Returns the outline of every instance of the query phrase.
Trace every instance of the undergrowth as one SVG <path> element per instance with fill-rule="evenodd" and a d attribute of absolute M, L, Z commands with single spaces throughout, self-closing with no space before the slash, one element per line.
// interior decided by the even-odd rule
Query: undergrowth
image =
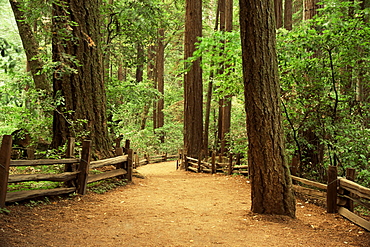
<path fill-rule="evenodd" d="M 127 184 L 127 180 L 125 179 L 121 180 L 123 179 L 111 178 L 113 179 L 109 179 L 98 181 L 87 185 L 89 191 L 99 194 L 102 194 L 117 187 L 126 185 Z"/>

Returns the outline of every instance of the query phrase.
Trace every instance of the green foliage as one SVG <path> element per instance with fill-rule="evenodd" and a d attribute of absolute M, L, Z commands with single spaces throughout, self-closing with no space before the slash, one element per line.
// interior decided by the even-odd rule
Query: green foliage
<path fill-rule="evenodd" d="M 25 67 L 24 54 L 22 50 L 22 45 L 21 41 L 17 32 L 16 24 L 14 18 L 8 18 L 8 16 L 12 16 L 12 11 L 10 7 L 8 2 L 0 2 L 0 9 L 2 10 L 0 14 L 1 25 L 0 26 L 0 76 L 1 74 L 0 85 L 6 83 L 7 79 L 12 75 Z"/>
<path fill-rule="evenodd" d="M 201 58 L 201 65 L 203 73 L 203 78 L 208 78 L 205 80 L 211 80 L 213 84 L 213 91 L 211 108 L 215 108 L 219 107 L 219 100 L 227 96 L 234 96 L 232 99 L 232 127 L 227 139 L 228 144 L 232 153 L 246 153 L 248 143 L 247 142 L 245 123 L 245 116 L 243 92 L 242 69 L 240 35 L 238 31 L 229 32 L 213 31 L 208 36 L 200 38 L 197 48 L 192 57 L 188 58 L 185 62 L 184 73 L 189 69 L 193 61 Z M 217 131 L 217 116 L 215 112 L 210 117 L 210 126 L 209 139 L 215 142 L 208 145 L 213 149 L 217 149 L 218 142 Z"/>
<path fill-rule="evenodd" d="M 282 97 L 284 104 L 286 135 L 288 151 L 291 155 L 301 151 L 303 147 L 319 150 L 317 145 L 321 145 L 324 153 L 322 166 L 335 165 L 339 166 L 340 175 L 344 175 L 344 171 L 348 167 L 356 168 L 359 173 L 358 180 L 363 184 L 368 185 L 370 180 L 369 171 L 369 149 L 370 145 L 369 130 L 369 99 L 359 99 L 359 88 L 363 86 L 367 87 L 370 78 L 369 53 L 370 28 L 369 23 L 364 21 L 364 12 L 358 9 L 358 2 L 341 2 L 334 0 L 324 1 L 324 6 L 312 20 L 291 31 L 279 30 L 278 37 L 278 53 L 282 90 Z M 318 172 L 319 167 L 310 167 L 309 162 L 302 155 L 302 170 L 307 176 L 322 179 L 324 174 Z M 315 142 L 307 138 L 307 132 L 311 132 Z"/>
<path fill-rule="evenodd" d="M 201 56 L 202 61 L 201 65 L 204 78 L 208 78 L 212 80 L 216 89 L 214 93 L 217 100 L 229 95 L 241 95 L 243 91 L 243 83 L 241 74 L 242 68 L 241 53 L 240 36 L 239 32 L 234 31 L 232 32 L 227 32 L 215 31 L 208 37 L 202 37 L 197 45 L 197 50 L 194 52 L 193 57 L 188 58 L 185 62 L 185 68 L 189 69 L 192 62 L 200 58 Z"/>
<path fill-rule="evenodd" d="M 240 95 L 235 97 L 232 103 L 232 114 L 231 125 L 232 127 L 228 136 L 227 137 L 227 143 L 230 148 L 230 152 L 234 154 L 242 154 L 246 155 L 248 150 L 248 139 L 246 129 L 246 117 L 245 119 L 246 113 L 245 114 L 244 95 Z"/>
<path fill-rule="evenodd" d="M 9 209 L 5 208 L 0 208 L 0 214 L 10 214 L 11 211 Z"/>
<path fill-rule="evenodd" d="M 47 205 L 51 203 L 49 198 L 47 197 L 42 198 L 44 199 L 36 200 L 29 200 L 27 203 L 23 204 L 27 207 L 31 208 L 38 207 L 43 205 Z"/>
<path fill-rule="evenodd" d="M 17 69 L 16 66 L 21 62 L 22 58 L 21 50 L 15 45 L 0 37 L 0 68 L 3 69 L 4 73 L 9 73 L 13 74 L 15 69 Z"/>
<path fill-rule="evenodd" d="M 139 114 L 146 105 L 151 105 L 153 101 L 158 99 L 160 95 L 156 89 L 147 81 L 136 83 L 132 81 L 123 81 L 113 80 L 108 84 L 107 91 L 108 111 L 108 115 L 111 116 L 112 125 L 111 128 L 113 133 L 119 134 L 121 128 L 125 126 L 135 125 L 139 125 L 141 116 Z"/>
<path fill-rule="evenodd" d="M 29 76 L 20 74 L 22 75 L 17 75 L 10 77 L 13 78 L 0 86 L 0 135 L 9 134 L 18 129 L 24 129 L 28 131 L 37 142 L 39 137 L 40 138 L 47 140 L 50 135 L 50 129 L 52 117 L 51 113 L 52 113 L 54 102 L 44 94 L 44 92 L 34 90 L 30 85 L 31 84 Z"/>
<path fill-rule="evenodd" d="M 98 194 L 102 194 L 108 191 L 118 187 L 121 186 L 125 186 L 127 183 L 127 181 L 125 180 L 114 178 L 110 179 L 103 180 L 89 184 L 88 185 L 88 189 L 93 192 Z"/>
<path fill-rule="evenodd" d="M 138 64 L 143 64 L 145 60 L 144 57 L 138 57 L 137 52 L 138 46 L 146 48 L 156 40 L 158 28 L 168 26 L 162 2 L 143 0 L 136 1 L 130 0 L 123 0 L 121 1 L 114 1 L 113 4 L 109 4 L 102 6 L 102 12 L 105 17 L 106 24 L 105 41 L 106 39 L 105 50 L 106 54 L 112 55 L 115 59 L 112 62 L 122 63 L 126 66 L 133 67 Z M 120 49 L 119 53 L 115 52 Z"/>
<path fill-rule="evenodd" d="M 63 183 L 57 182 L 52 182 L 48 181 L 40 182 L 31 181 L 29 182 L 25 182 L 10 184 L 8 186 L 8 191 L 10 192 L 21 191 L 32 190 L 49 189 L 53 189 L 59 187 Z"/>

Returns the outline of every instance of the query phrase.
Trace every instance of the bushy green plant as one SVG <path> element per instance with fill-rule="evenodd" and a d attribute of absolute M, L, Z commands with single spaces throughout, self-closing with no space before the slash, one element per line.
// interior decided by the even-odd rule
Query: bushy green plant
<path fill-rule="evenodd" d="M 346 2 L 334 0 L 323 1 L 323 7 L 314 18 L 291 31 L 279 30 L 278 37 L 278 50 L 279 66 L 281 77 L 283 108 L 285 115 L 286 136 L 288 151 L 292 156 L 298 152 L 301 156 L 301 170 L 306 176 L 323 180 L 325 175 L 325 170 L 328 165 L 337 165 L 342 176 L 347 167 L 354 167 L 362 175 L 358 177 L 358 181 L 366 185 L 370 179 L 368 175 L 370 138 L 368 134 L 370 125 L 369 118 L 369 99 L 359 97 L 359 87 L 367 87 L 370 78 L 369 69 L 369 52 L 370 28 L 369 23 L 364 21 L 364 15 L 368 12 L 360 10 L 357 2 Z M 322 151 L 322 159 L 320 164 L 314 164 L 302 152 L 303 148 L 310 149 L 317 154 Z"/>

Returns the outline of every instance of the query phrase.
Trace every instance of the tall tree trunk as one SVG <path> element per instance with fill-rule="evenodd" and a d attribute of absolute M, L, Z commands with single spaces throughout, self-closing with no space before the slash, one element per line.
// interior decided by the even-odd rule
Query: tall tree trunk
<path fill-rule="evenodd" d="M 283 19 L 283 11 L 282 4 L 283 4 L 282 0 L 274 0 L 274 10 L 275 16 L 276 28 L 278 29 L 282 27 Z"/>
<path fill-rule="evenodd" d="M 284 3 L 284 28 L 288 30 L 292 30 L 292 25 L 293 21 L 292 16 L 292 0 L 285 0 Z"/>
<path fill-rule="evenodd" d="M 106 105 L 106 99 L 104 83 L 104 70 L 102 56 L 100 26 L 101 28 L 99 9 L 101 4 L 100 0 L 92 0 L 76 1 L 68 0 L 53 4 L 53 61 L 58 64 L 55 69 L 53 80 L 54 91 L 56 96 L 60 95 L 64 97 L 64 103 L 58 106 L 57 111 L 55 111 L 53 125 L 53 140 L 52 144 L 54 148 L 58 147 L 64 144 L 69 136 L 92 139 L 95 152 L 99 157 L 105 157 L 110 156 L 111 142 L 109 137 L 107 128 Z"/>
<path fill-rule="evenodd" d="M 40 58 L 38 57 L 39 53 L 39 46 L 38 42 L 35 37 L 31 27 L 26 21 L 26 18 L 23 11 L 21 9 L 21 1 L 9 0 L 11 6 L 14 14 L 19 32 L 26 55 L 27 59 L 27 64 L 33 78 L 35 85 L 36 89 L 45 90 L 50 93 L 51 88 L 51 84 L 48 79 L 47 74 L 42 72 L 44 64 Z"/>
<path fill-rule="evenodd" d="M 206 104 L 205 120 L 204 125 L 203 144 L 203 150 L 205 151 L 205 155 L 209 153 L 209 131 L 210 119 L 211 103 L 213 91 L 213 83 L 212 81 L 213 73 L 211 73 L 208 83 L 207 95 Z"/>
<path fill-rule="evenodd" d="M 155 47 L 154 45 L 150 45 L 148 49 L 148 53 L 147 72 L 147 80 L 152 83 L 148 83 L 152 86 L 154 86 L 155 80 L 155 58 Z M 147 122 L 150 107 L 149 103 L 150 102 L 146 103 L 144 107 L 142 116 L 140 129 L 143 130 L 145 129 L 146 125 L 146 120 Z"/>
<path fill-rule="evenodd" d="M 303 14 L 304 5 L 304 1 L 306 0 L 292 0 L 292 9 L 293 25 L 298 24 L 298 25 L 302 22 L 304 13 Z M 299 13 L 301 14 L 298 14 Z"/>
<path fill-rule="evenodd" d="M 231 126 L 231 108 L 232 104 L 231 100 L 233 96 L 229 95 L 223 99 L 222 112 L 222 122 L 221 149 L 221 153 L 222 155 L 225 151 L 226 153 L 227 145 L 227 136 L 230 132 Z M 233 0 L 225 0 L 225 31 L 227 32 L 231 32 L 232 30 L 233 16 Z M 229 41 L 224 41 L 227 42 Z"/>
<path fill-rule="evenodd" d="M 120 82 L 121 80 L 121 82 L 126 80 L 125 72 L 123 66 L 122 62 L 119 62 L 118 66 L 117 77 Z"/>
<path fill-rule="evenodd" d="M 317 13 L 317 10 L 319 6 L 317 4 L 317 0 L 304 0 L 304 10 L 303 19 L 306 20 L 312 19 Z"/>
<path fill-rule="evenodd" d="M 184 147 L 188 155 L 197 157 L 202 148 L 203 142 L 203 111 L 202 109 L 203 105 L 202 72 L 200 65 L 200 58 L 192 63 L 189 71 L 184 76 Z M 185 59 L 192 56 L 195 49 L 195 43 L 198 42 L 197 38 L 202 36 L 202 0 L 187 0 L 186 3 L 185 37 L 185 48 L 184 46 Z"/>
<path fill-rule="evenodd" d="M 247 127 L 249 147 L 248 154 L 248 161 L 252 186 L 252 211 L 257 213 L 287 215 L 295 218 L 295 198 L 293 192 L 289 169 L 285 157 L 284 137 L 281 120 L 280 97 L 280 87 L 278 79 L 278 74 L 276 48 L 276 25 L 274 19 L 273 0 L 262 1 L 258 0 L 240 0 L 240 16 L 242 51 L 245 103 L 247 118 Z"/>
<path fill-rule="evenodd" d="M 144 66 L 143 65 L 144 58 L 144 53 L 142 45 L 139 43 L 137 45 L 137 49 L 136 70 L 136 74 L 135 76 L 137 84 L 138 82 L 143 82 L 143 70 Z"/>
<path fill-rule="evenodd" d="M 221 156 L 225 155 L 224 154 L 224 130 L 223 126 L 224 120 L 224 114 L 223 116 L 224 110 L 224 100 L 223 98 L 219 100 L 218 119 L 218 137 L 219 151 Z M 219 26 L 221 32 L 225 32 L 226 28 L 226 0 L 219 0 L 218 2 L 219 18 L 220 22 Z M 215 72 L 218 74 L 223 74 L 224 72 L 224 64 L 220 62 L 218 70 Z M 223 41 L 219 41 L 224 43 L 225 41 L 221 40 Z"/>
<path fill-rule="evenodd" d="M 157 107 L 157 128 L 160 128 L 164 126 L 164 115 L 163 111 L 164 107 L 164 41 L 164 30 L 165 29 L 161 28 L 158 31 L 158 41 L 156 59 L 157 76 L 157 80 L 158 92 L 162 94 L 162 97 L 158 100 Z M 160 139 L 161 143 L 164 143 L 164 134 L 160 132 Z"/>
<path fill-rule="evenodd" d="M 213 83 L 214 71 L 211 71 L 211 73 L 209 77 L 207 93 L 205 119 L 204 125 L 203 142 L 203 150 L 205 151 L 205 155 L 209 153 L 209 133 L 210 119 L 211 105 L 213 90 Z M 220 2 L 224 0 L 218 0 L 217 2 L 216 17 L 214 31 L 218 31 L 220 15 Z M 212 61 L 212 66 L 214 65 L 214 61 Z M 216 132 L 216 134 L 218 133 L 220 132 Z"/>

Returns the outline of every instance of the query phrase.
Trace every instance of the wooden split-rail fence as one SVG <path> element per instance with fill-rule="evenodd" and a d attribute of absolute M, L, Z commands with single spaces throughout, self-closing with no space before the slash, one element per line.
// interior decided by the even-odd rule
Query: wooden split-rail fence
<path fill-rule="evenodd" d="M 123 152 L 124 148 L 116 148 L 116 153 L 117 157 L 94 161 L 90 161 L 91 157 L 91 140 L 83 141 L 80 158 L 70 157 L 73 156 L 74 145 L 73 138 L 69 138 L 69 143 L 66 154 L 67 158 L 61 159 L 16 160 L 11 160 L 12 142 L 12 136 L 6 134 L 3 138 L 0 151 L 0 208 L 4 208 L 6 203 L 15 202 L 45 196 L 53 196 L 71 193 L 75 192 L 84 195 L 87 189 L 87 184 L 106 179 L 116 177 L 124 179 L 128 181 L 132 181 L 133 153 L 132 149 L 125 149 L 126 153 Z M 51 189 L 28 190 L 12 192 L 8 192 L 8 183 L 16 183 L 25 182 L 28 181 L 42 181 L 63 182 L 64 187 Z M 52 166 L 50 165 L 63 164 L 65 168 L 63 173 L 53 174 L 18 174 L 10 175 L 10 167 L 41 166 Z M 92 170 L 110 166 L 108 170 L 98 174 L 88 173 Z"/>
<path fill-rule="evenodd" d="M 161 155 L 151 156 L 147 155 L 149 154 L 144 154 L 143 158 L 139 158 L 139 155 L 135 153 L 134 154 L 134 164 L 133 162 L 134 168 L 145 165 L 150 163 L 154 163 L 165 162 L 171 160 L 177 159 L 178 157 L 178 155 L 177 154 L 173 155 L 169 155 L 166 153 Z"/>
<path fill-rule="evenodd" d="M 327 184 L 320 183 L 295 176 L 291 176 L 294 183 L 293 187 L 295 191 L 313 199 L 315 199 L 326 202 L 327 213 L 338 213 L 349 220 L 369 231 L 370 231 L 370 222 L 367 220 L 354 213 L 354 202 L 370 211 L 370 189 L 353 182 L 355 178 L 355 169 L 351 168 L 347 168 L 346 173 L 346 178 L 338 177 L 337 166 L 329 166 L 327 173 L 328 177 Z M 297 184 L 301 184 L 306 186 L 301 186 Z"/>
<path fill-rule="evenodd" d="M 328 169 L 328 182 L 325 184 L 313 181 L 295 176 L 291 176 L 295 192 L 303 195 L 311 199 L 316 199 L 326 203 L 327 213 L 338 213 L 349 220 L 369 231 L 370 231 L 370 222 L 367 220 L 354 213 L 354 202 L 359 205 L 364 207 L 368 210 L 370 210 L 370 189 L 353 182 L 355 175 L 355 170 L 349 167 L 346 172 L 346 178 L 338 177 L 337 167 L 331 165 Z M 181 167 L 188 171 L 213 173 L 221 173 L 229 175 L 234 174 L 248 174 L 248 165 L 240 165 L 240 157 L 238 154 L 235 158 L 231 155 L 230 155 L 227 163 L 216 162 L 216 154 L 213 152 L 209 162 L 199 159 L 189 157 L 180 150 L 177 164 L 177 168 Z"/>
<path fill-rule="evenodd" d="M 241 164 L 241 155 L 239 154 L 234 155 L 230 154 L 226 157 L 219 155 L 217 156 L 216 152 L 212 152 L 212 156 L 204 161 L 202 158 L 197 159 L 185 155 L 181 149 L 178 156 L 177 169 L 182 166 L 186 171 L 202 172 L 214 174 L 217 173 L 225 173 L 229 175 L 236 173 L 237 174 L 248 175 L 248 165 Z"/>

